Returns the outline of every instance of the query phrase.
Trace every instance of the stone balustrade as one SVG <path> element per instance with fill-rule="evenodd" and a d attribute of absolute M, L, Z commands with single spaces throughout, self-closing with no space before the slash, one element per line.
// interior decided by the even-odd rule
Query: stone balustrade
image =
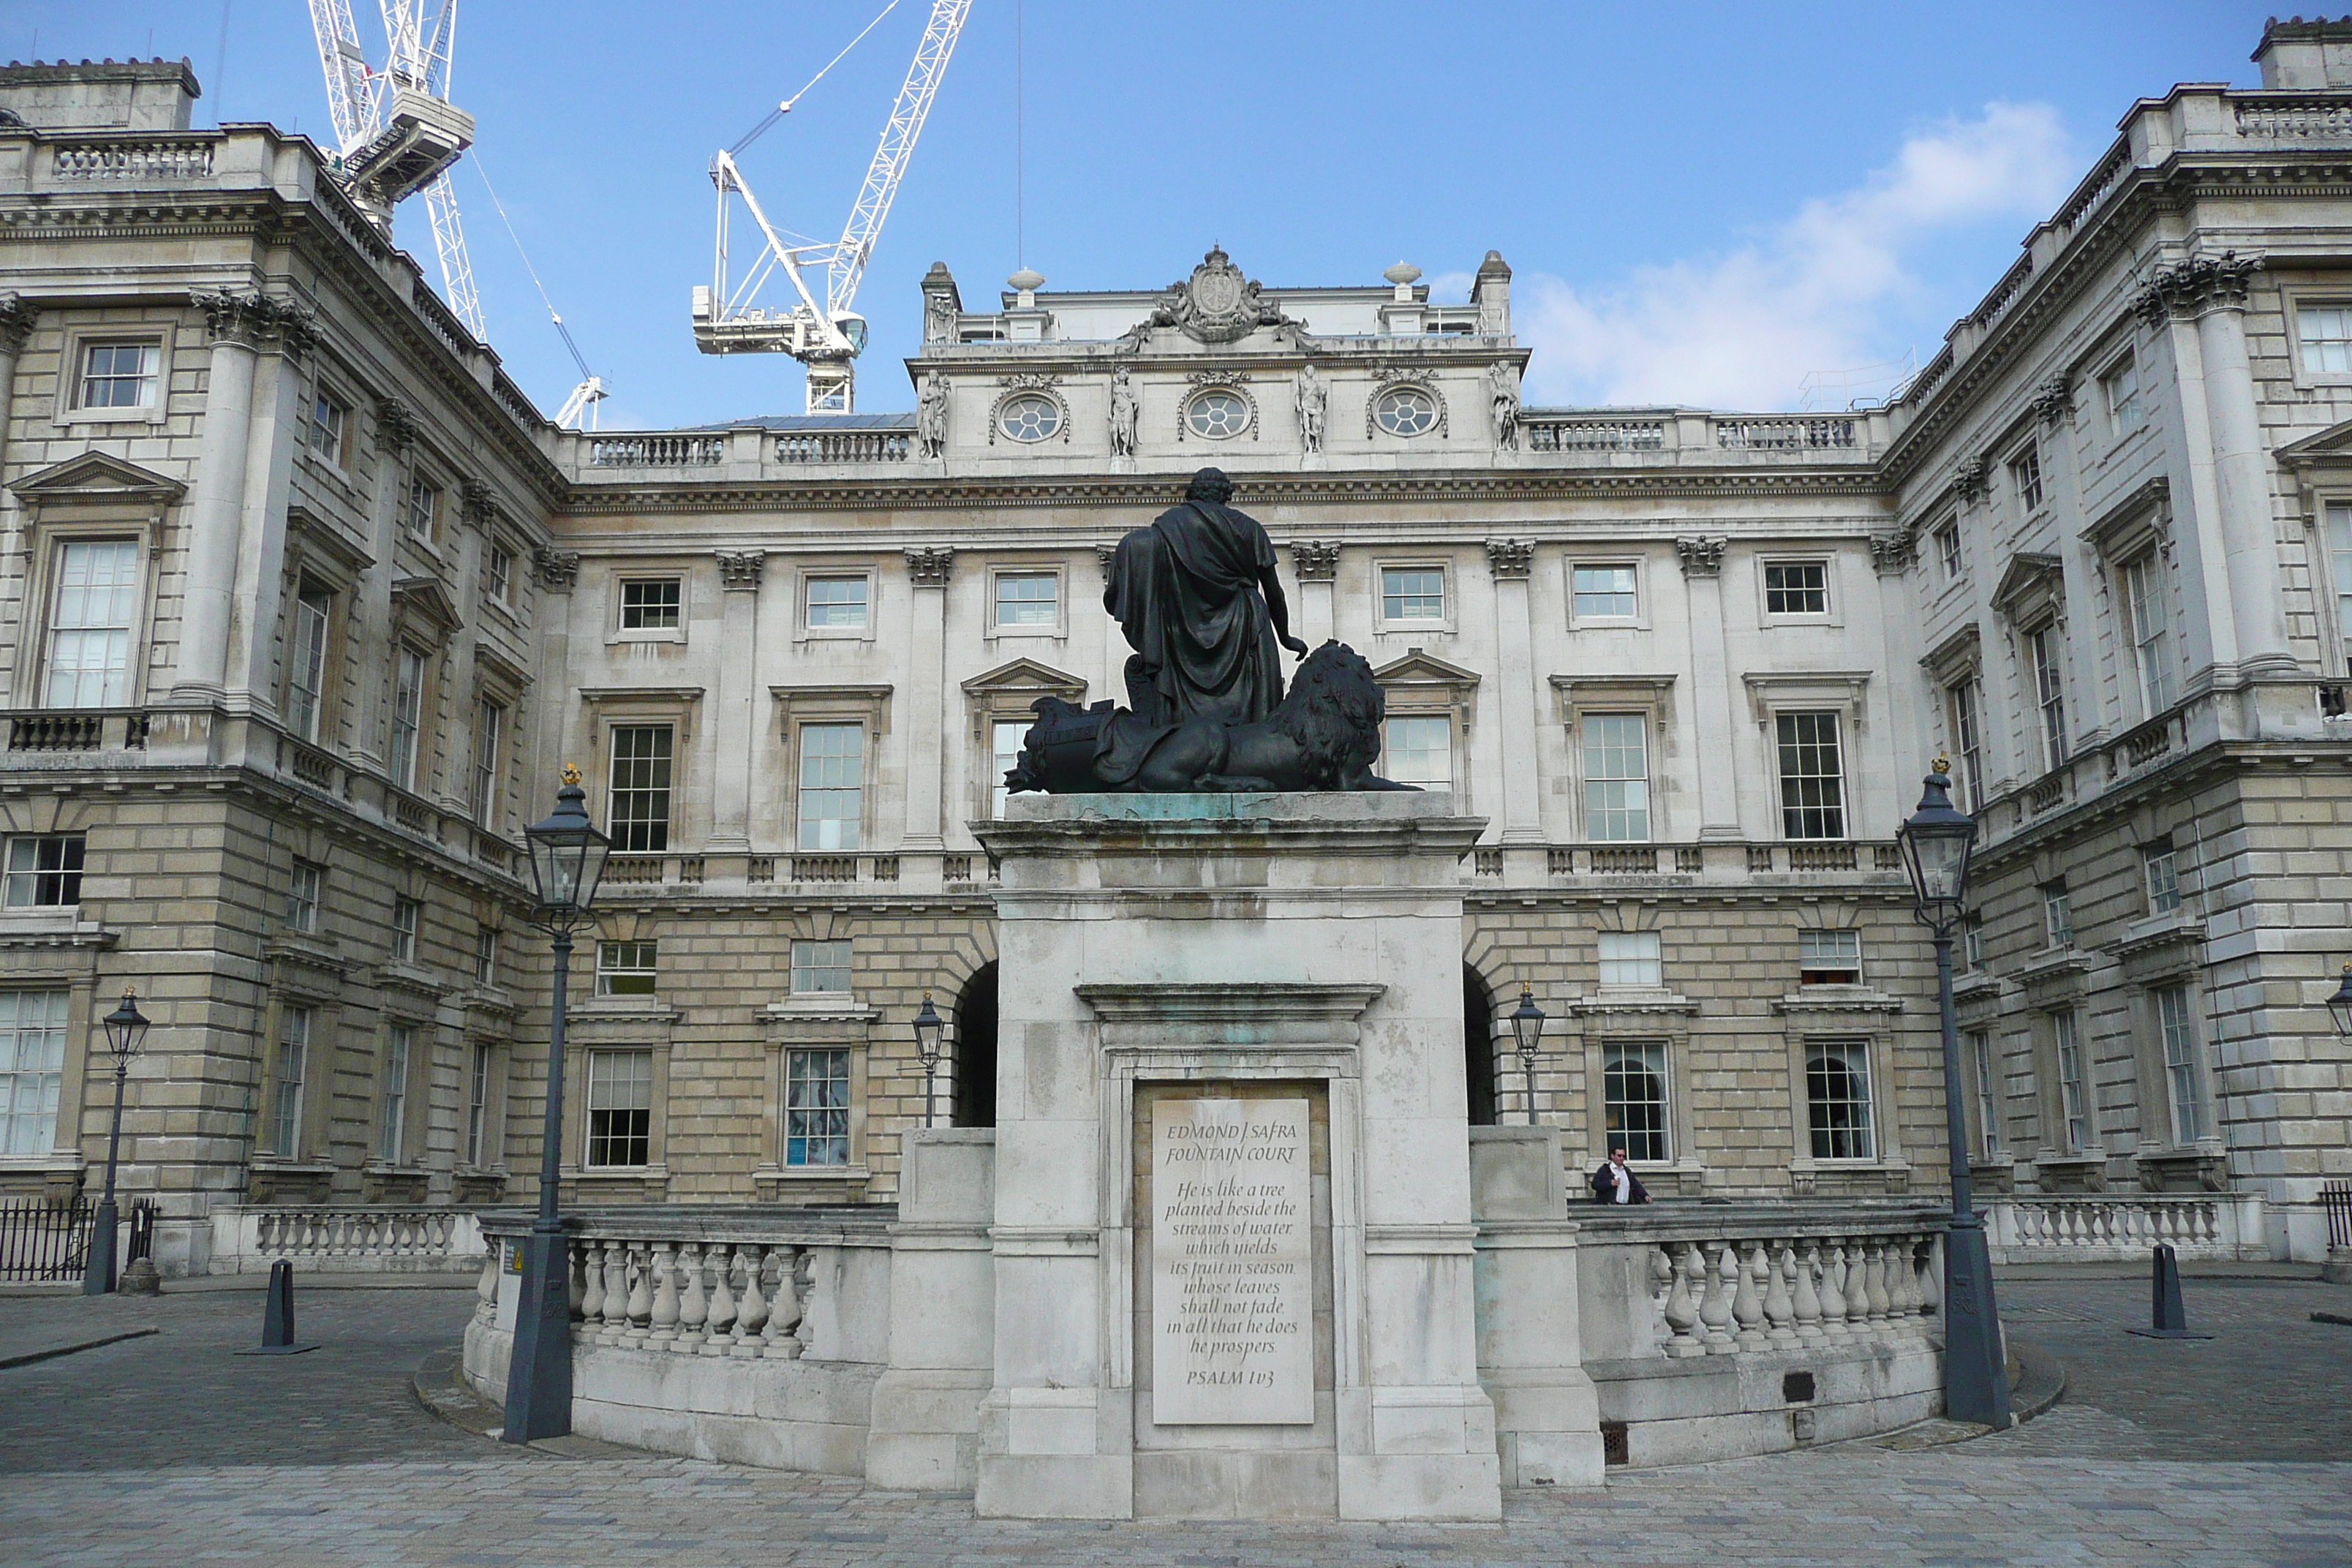
<path fill-rule="evenodd" d="M 213 1211 L 209 1271 L 217 1274 L 265 1271 L 279 1258 L 293 1261 L 299 1272 L 461 1273 L 480 1265 L 486 1253 L 482 1229 L 474 1211 L 453 1207 L 424 1206 L 301 1205 L 232 1205 Z"/>
<path fill-rule="evenodd" d="M 1790 1235 L 1711 1237 L 1661 1242 L 1650 1256 L 1660 1306 L 1661 1352 L 1673 1358 L 1730 1353 L 1778 1345 L 1923 1334 L 1940 1306 L 1934 1231 L 1904 1229 L 1895 1234 L 1820 1237 Z"/>
<path fill-rule="evenodd" d="M 2257 1193 L 2162 1194 L 2018 1195 L 1991 1199 L 1984 1205 L 1988 1244 L 1994 1263 L 2121 1261 L 2144 1262 L 2155 1244 L 2170 1245 L 2183 1258 L 2259 1259 L 2270 1258 L 2263 1195 Z"/>

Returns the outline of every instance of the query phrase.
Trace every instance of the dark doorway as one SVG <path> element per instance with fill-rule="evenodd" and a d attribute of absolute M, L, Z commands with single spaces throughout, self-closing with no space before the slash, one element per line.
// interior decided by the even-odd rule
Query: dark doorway
<path fill-rule="evenodd" d="M 998 964 L 992 961 L 981 967 L 966 983 L 953 1004 L 956 1068 L 951 1121 L 957 1127 L 993 1127 L 995 1123 L 998 1050 Z"/>
<path fill-rule="evenodd" d="M 1495 1007 L 1491 992 L 1475 968 L 1464 964 L 1464 1016 L 1468 1122 L 1473 1125 L 1497 1125 L 1495 1047 Z"/>

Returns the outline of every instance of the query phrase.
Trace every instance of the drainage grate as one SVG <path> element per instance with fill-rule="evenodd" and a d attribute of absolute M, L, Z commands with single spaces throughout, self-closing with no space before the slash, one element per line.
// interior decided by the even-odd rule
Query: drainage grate
<path fill-rule="evenodd" d="M 1605 1466 L 1623 1466 L 1631 1464 L 1627 1424 L 1622 1422 L 1604 1422 L 1601 1423 Z"/>

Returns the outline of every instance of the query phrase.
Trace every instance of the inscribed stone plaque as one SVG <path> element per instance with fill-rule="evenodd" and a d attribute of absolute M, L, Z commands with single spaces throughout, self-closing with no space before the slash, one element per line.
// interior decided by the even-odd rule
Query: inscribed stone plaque
<path fill-rule="evenodd" d="M 1311 1424 L 1315 1417 L 1308 1101 L 1302 1100 L 1160 1100 L 1151 1106 L 1153 1420 L 1160 1424 Z"/>

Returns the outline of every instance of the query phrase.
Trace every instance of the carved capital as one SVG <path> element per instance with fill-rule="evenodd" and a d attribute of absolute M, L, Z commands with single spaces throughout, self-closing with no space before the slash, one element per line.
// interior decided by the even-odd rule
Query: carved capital
<path fill-rule="evenodd" d="M 460 487 L 462 516 L 467 521 L 485 525 L 494 522 L 499 517 L 499 508 L 494 493 L 488 485 L 480 480 L 469 479 L 462 481 Z"/>
<path fill-rule="evenodd" d="M 723 587 L 726 591 L 757 592 L 761 585 L 764 573 L 765 551 L 723 551 L 715 552 Z"/>
<path fill-rule="evenodd" d="M 2216 309 L 2242 310 L 2245 304 L 2252 276 L 2265 265 L 2261 256 L 2241 256 L 2231 250 L 2218 257 L 2198 257 L 2156 269 L 2134 300 L 2134 309 L 2152 326 L 2168 319 L 2192 320 Z"/>
<path fill-rule="evenodd" d="M 374 439 L 379 449 L 404 453 L 414 445 L 417 433 L 417 426 L 414 413 L 404 402 L 396 397 L 385 397 L 378 402 L 375 412 Z"/>
<path fill-rule="evenodd" d="M 1107 573 L 1116 558 L 1118 545 L 1115 542 L 1108 543 L 1097 543 L 1094 547 L 1099 564 Z"/>
<path fill-rule="evenodd" d="M 1675 540 L 1682 569 L 1685 578 L 1712 578 L 1719 575 L 1723 558 L 1728 541 L 1723 536 L 1683 536 Z"/>
<path fill-rule="evenodd" d="M 949 581 L 955 552 L 951 546 L 909 547 L 903 552 L 912 581 L 918 587 L 944 587 Z"/>
<path fill-rule="evenodd" d="M 580 559 L 578 552 L 541 546 L 535 552 L 534 561 L 540 584 L 544 588 L 568 590 L 575 584 Z"/>
<path fill-rule="evenodd" d="M 1907 570 L 1916 558 L 1916 533 L 1913 527 L 1906 527 L 1872 533 L 1868 542 L 1874 567 L 1881 575 L 1898 575 Z"/>
<path fill-rule="evenodd" d="M 2072 382 L 2067 376 L 2061 374 L 2042 382 L 2030 404 L 2031 410 L 2045 423 L 2054 424 L 2072 416 L 2075 407 Z"/>
<path fill-rule="evenodd" d="M 1989 465 L 1982 458 L 1969 458 L 1956 464 L 1952 482 L 1960 500 L 1967 502 L 1980 500 L 1986 493 L 1989 477 Z"/>
<path fill-rule="evenodd" d="M 1491 574 L 1498 580 L 1525 580 L 1530 574 L 1534 547 L 1532 541 L 1507 539 L 1491 539 L 1484 542 Z"/>
<path fill-rule="evenodd" d="M 192 292 L 191 302 L 205 313 L 209 336 L 214 342 L 228 342 L 257 350 L 273 347 L 294 353 L 310 347 L 317 339 L 316 316 L 307 306 L 250 291 Z"/>
<path fill-rule="evenodd" d="M 38 307 L 15 291 L 0 291 L 0 352 L 12 355 L 21 352 L 37 319 Z"/>
<path fill-rule="evenodd" d="M 1335 576 L 1340 546 L 1337 542 L 1295 541 L 1288 545 L 1294 571 L 1299 581 L 1331 581 Z"/>

